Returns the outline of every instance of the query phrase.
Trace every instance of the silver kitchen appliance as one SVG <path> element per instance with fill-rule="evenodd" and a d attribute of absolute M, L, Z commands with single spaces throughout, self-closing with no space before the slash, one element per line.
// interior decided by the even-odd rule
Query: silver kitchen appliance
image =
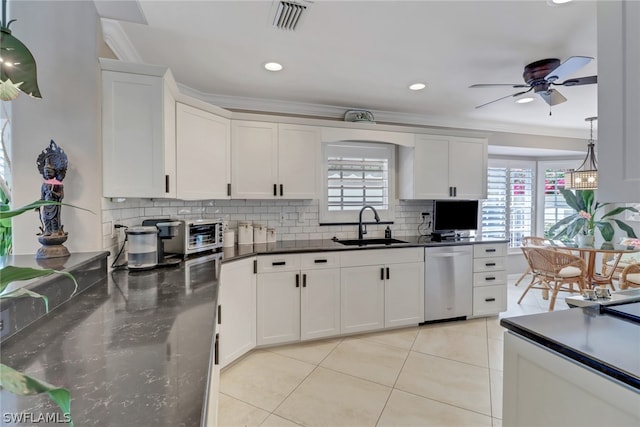
<path fill-rule="evenodd" d="M 185 256 L 209 250 L 215 250 L 222 247 L 224 231 L 222 219 L 199 219 L 197 220 L 180 220 L 175 236 L 165 242 L 165 252 L 169 253 L 178 254 Z"/>
<path fill-rule="evenodd" d="M 429 247 L 425 248 L 425 321 L 432 321 L 459 318 L 465 318 L 472 315 L 473 272 L 473 245 L 447 245 L 445 246 Z"/>
<path fill-rule="evenodd" d="M 131 270 L 142 270 L 156 268 L 158 261 L 157 243 L 159 230 L 154 226 L 135 226 L 126 229 L 128 243 L 127 260 L 127 267 Z"/>

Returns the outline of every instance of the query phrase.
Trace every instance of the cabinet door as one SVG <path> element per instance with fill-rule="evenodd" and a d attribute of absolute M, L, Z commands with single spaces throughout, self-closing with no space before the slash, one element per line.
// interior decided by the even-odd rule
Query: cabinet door
<path fill-rule="evenodd" d="M 232 187 L 231 192 L 232 198 L 249 199 L 258 199 L 273 198 L 278 190 L 277 185 L 277 143 L 278 125 L 274 123 L 247 121 L 232 121 L 232 144 Z"/>
<path fill-rule="evenodd" d="M 450 141 L 449 150 L 449 185 L 455 188 L 455 197 L 462 199 L 483 199 L 487 197 L 486 183 L 487 177 L 487 146 L 486 141 L 460 138 L 455 138 Z"/>
<path fill-rule="evenodd" d="M 440 199 L 449 197 L 449 141 L 447 137 L 438 137 L 423 135 L 418 135 L 416 138 L 415 148 L 414 171 L 414 198 L 419 199 Z"/>
<path fill-rule="evenodd" d="M 176 160 L 168 158 L 175 149 L 175 135 L 170 134 L 171 123 L 165 124 L 165 119 L 173 122 L 176 118 L 170 116 L 171 111 L 164 111 L 173 105 L 172 99 L 161 77 L 109 71 L 102 71 L 102 125 L 103 147 L 103 197 L 147 197 L 152 198 L 175 197 L 174 176 L 165 168 Z"/>
<path fill-rule="evenodd" d="M 301 340 L 314 339 L 340 334 L 340 269 L 328 269 L 308 270 L 302 272 L 301 311 Z"/>
<path fill-rule="evenodd" d="M 416 325 L 424 321 L 424 263 L 407 263 L 405 264 L 393 264 L 385 267 L 385 328 L 409 325 Z"/>
<path fill-rule="evenodd" d="M 220 368 L 224 367 L 256 346 L 256 276 L 253 272 L 253 258 L 223 263 L 221 267 L 219 297 L 219 308 L 220 335 L 219 352 Z"/>
<path fill-rule="evenodd" d="M 176 108 L 177 156 L 177 198 L 185 200 L 210 199 L 224 199 L 229 197 L 228 188 L 230 182 L 230 120 L 215 115 L 206 111 L 183 104 L 177 103 Z"/>
<path fill-rule="evenodd" d="M 278 124 L 278 195 L 286 199 L 312 199 L 318 197 L 320 154 L 321 147 L 320 138 L 320 129 L 315 127 L 286 124 Z"/>
<path fill-rule="evenodd" d="M 384 266 L 363 266 L 361 267 L 350 267 L 341 269 L 341 333 L 345 334 L 384 328 Z"/>
<path fill-rule="evenodd" d="M 259 274 L 257 278 L 257 344 L 262 345 L 296 341 L 300 339 L 300 294 L 301 276 L 299 272 L 274 272 Z"/>

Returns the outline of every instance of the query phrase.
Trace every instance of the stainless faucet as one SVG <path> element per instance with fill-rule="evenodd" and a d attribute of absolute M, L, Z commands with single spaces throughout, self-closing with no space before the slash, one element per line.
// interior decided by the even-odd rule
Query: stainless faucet
<path fill-rule="evenodd" d="M 374 214 L 376 222 L 380 223 L 380 219 L 377 212 L 374 207 L 373 207 L 369 205 L 366 205 L 360 210 L 359 217 L 358 239 L 362 241 L 364 233 L 365 234 L 367 234 L 366 226 L 367 225 L 363 224 L 362 219 L 363 211 L 368 208 L 372 210 Z"/>

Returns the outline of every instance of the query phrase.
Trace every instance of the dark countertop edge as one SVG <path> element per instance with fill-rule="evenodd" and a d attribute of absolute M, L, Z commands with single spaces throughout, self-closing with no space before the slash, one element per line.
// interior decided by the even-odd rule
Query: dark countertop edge
<path fill-rule="evenodd" d="M 389 245 L 384 245 L 380 244 L 376 245 L 358 246 L 343 245 L 331 240 L 310 240 L 307 242 L 324 242 L 312 247 L 269 247 L 268 244 L 260 244 L 257 249 L 255 244 L 252 251 L 242 254 L 234 254 L 228 257 L 222 257 L 222 263 L 228 262 L 260 255 L 268 255 L 321 252 L 334 251 L 343 251 L 364 250 L 387 249 L 419 247 L 460 246 L 493 243 L 508 243 L 510 240 L 475 240 L 463 239 L 465 240 L 447 241 L 409 242 L 405 243 L 397 243 Z M 399 238 L 400 240 L 407 239 L 413 240 L 423 238 L 429 238 L 426 236 L 413 236 L 409 237 Z M 275 245 L 279 245 L 296 242 L 296 240 L 290 241 L 280 241 Z M 232 250 L 237 251 L 239 246 L 236 244 Z M 230 248 L 222 248 L 229 250 Z"/>
<path fill-rule="evenodd" d="M 545 336 L 534 332 L 515 323 L 509 318 L 504 318 L 500 320 L 500 325 L 512 332 L 551 350 L 563 355 L 579 363 L 589 367 L 607 376 L 615 379 L 637 390 L 640 390 L 640 379 L 616 368 L 601 361 L 584 354 Z M 570 310 L 582 310 L 591 308 L 587 307 L 585 308 L 573 308 Z"/>

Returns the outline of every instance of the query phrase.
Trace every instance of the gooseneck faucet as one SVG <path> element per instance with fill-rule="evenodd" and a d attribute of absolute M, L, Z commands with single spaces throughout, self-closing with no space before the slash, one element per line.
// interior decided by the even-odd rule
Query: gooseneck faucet
<path fill-rule="evenodd" d="M 376 222 L 379 223 L 380 219 L 378 214 L 374 207 L 373 207 L 369 205 L 366 205 L 360 210 L 359 217 L 358 239 L 362 241 L 364 233 L 365 234 L 367 234 L 366 225 L 364 224 L 363 223 L 362 219 L 363 211 L 368 208 L 372 210 L 374 214 Z"/>

